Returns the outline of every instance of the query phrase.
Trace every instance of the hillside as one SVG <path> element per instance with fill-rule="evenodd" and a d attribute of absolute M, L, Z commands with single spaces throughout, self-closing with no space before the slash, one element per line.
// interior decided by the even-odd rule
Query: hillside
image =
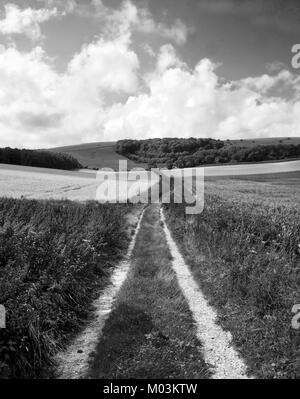
<path fill-rule="evenodd" d="M 118 169 L 119 164 L 118 163 L 119 160 L 127 160 L 129 169 L 136 167 L 145 167 L 147 163 L 129 159 L 123 154 L 118 154 L 116 151 L 117 142 L 93 142 L 95 143 L 90 143 L 67 146 L 52 148 L 51 151 L 68 154 L 76 158 L 83 166 L 91 169 L 98 168 L 108 168 Z M 245 148 L 249 148 L 260 145 L 266 146 L 270 145 L 289 144 L 297 145 L 300 144 L 300 137 L 295 138 L 274 138 L 239 140 L 230 140 L 224 141 L 224 147 L 228 149 L 229 147 L 236 146 Z"/>
<path fill-rule="evenodd" d="M 225 141 L 208 138 L 162 138 L 139 140 L 121 140 L 116 143 L 116 151 L 120 154 L 129 158 L 135 162 L 140 162 L 147 163 L 149 167 L 165 167 L 169 169 L 176 168 L 186 168 L 219 164 L 232 164 L 266 162 L 272 162 L 300 158 L 300 140 L 285 139 L 253 140 Z"/>
<path fill-rule="evenodd" d="M 63 153 L 71 155 L 77 159 L 83 166 L 91 169 L 100 168 L 112 168 L 116 171 L 119 167 L 119 160 L 127 160 L 129 169 L 140 166 L 134 162 L 125 157 L 121 155 L 116 153 L 115 149 L 116 143 L 114 142 L 96 142 L 62 147 L 58 147 L 51 149 L 51 151 Z"/>

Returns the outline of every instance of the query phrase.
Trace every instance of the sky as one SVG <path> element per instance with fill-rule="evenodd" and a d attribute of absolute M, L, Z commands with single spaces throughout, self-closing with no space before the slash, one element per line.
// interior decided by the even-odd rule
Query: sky
<path fill-rule="evenodd" d="M 138 139 L 161 137 L 207 137 L 223 139 L 300 136 L 300 70 L 292 67 L 292 46 L 300 42 L 300 2 L 291 0 L 22 0 L 10 1 L 0 0 L 0 147 L 44 148 L 89 142 L 110 141 L 127 138 Z"/>

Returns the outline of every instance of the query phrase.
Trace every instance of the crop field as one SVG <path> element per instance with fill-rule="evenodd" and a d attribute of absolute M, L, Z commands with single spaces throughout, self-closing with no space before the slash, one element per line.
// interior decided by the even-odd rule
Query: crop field
<path fill-rule="evenodd" d="M 142 208 L 134 205 L 102 205 L 94 201 L 98 185 L 95 171 L 64 171 L 8 165 L 0 165 L 0 196 L 7 197 L 0 199 L 0 301 L 7 309 L 7 328 L 0 334 L 0 376 L 6 378 L 57 378 L 54 357 L 68 347 L 73 338 L 84 330 L 88 321 L 93 317 L 92 304 L 109 286 L 112 275 L 128 247 L 129 239 Z M 236 176 L 215 176 L 210 171 L 205 178 L 205 208 L 201 215 L 185 216 L 185 205 L 163 205 L 165 220 L 196 285 L 195 296 L 201 290 L 218 315 L 217 323 L 225 331 L 230 331 L 234 344 L 252 375 L 263 378 L 293 378 L 297 376 L 297 352 L 299 337 L 291 326 L 293 304 L 299 303 L 300 227 L 300 172 L 296 170 L 287 172 L 250 175 L 243 175 L 243 168 L 235 167 Z M 93 359 L 89 376 L 93 378 L 121 376 L 128 378 L 163 376 L 208 378 L 213 371 L 200 351 L 192 349 L 204 343 L 196 340 L 195 323 L 189 309 L 189 304 L 174 277 L 173 263 L 177 260 L 171 254 L 160 217 L 160 204 L 152 204 L 146 208 L 134 249 L 128 264 L 130 272 L 119 292 L 102 335 L 96 334 L 98 341 L 94 343 Z M 158 337 L 164 341 L 162 352 Z M 230 376 L 230 362 L 225 368 Z M 174 364 L 175 352 L 178 357 Z"/>
<path fill-rule="evenodd" d="M 0 196 L 12 197 L 17 198 L 23 197 L 28 198 L 47 199 L 51 198 L 56 199 L 84 200 L 95 200 L 97 184 L 94 175 L 75 173 L 77 172 L 62 172 L 54 170 L 49 171 L 41 168 L 36 168 L 14 167 L 10 165 L 1 165 L 0 170 Z"/>
<path fill-rule="evenodd" d="M 14 166 L 12 165 L 0 164 L 0 197 L 43 199 L 66 199 L 80 202 L 99 199 L 104 197 L 105 199 L 115 200 L 118 193 L 122 199 L 124 194 L 133 197 L 136 190 L 140 187 L 142 191 L 147 191 L 149 187 L 147 174 L 140 182 L 134 189 L 135 181 L 127 182 L 126 175 L 123 174 L 117 175 L 116 179 L 119 183 L 116 187 L 116 193 L 112 190 L 110 195 L 106 194 L 100 195 L 98 191 L 102 180 L 97 179 L 97 172 L 93 171 L 88 171 L 68 172 L 50 169 Z M 116 180 L 114 175 L 109 182 L 113 183 Z M 107 183 L 106 187 L 113 185 Z M 126 182 L 124 183 L 124 175 Z"/>
<path fill-rule="evenodd" d="M 99 186 L 99 181 L 97 181 L 97 172 L 92 170 L 72 171 L 66 171 L 51 169 L 0 164 L 0 196 L 17 198 L 56 199 L 66 199 L 78 201 L 94 200 Z M 206 167 L 205 172 L 207 183 L 207 187 L 215 187 L 209 182 L 218 181 L 218 187 L 223 190 L 225 196 L 228 191 L 230 195 L 232 184 L 237 193 L 239 192 L 238 187 L 243 186 L 243 181 L 248 183 L 253 179 L 253 190 L 263 192 L 265 188 L 265 183 L 269 181 L 268 189 L 273 189 L 273 196 L 284 195 L 288 201 L 294 194 L 288 190 L 281 190 L 281 194 L 277 193 L 274 184 L 273 174 L 269 172 L 276 170 L 284 173 L 276 174 L 275 175 L 276 185 L 293 185 L 296 189 L 299 178 L 300 161 L 294 161 L 290 162 L 276 163 L 273 164 L 237 165 Z M 260 173 L 251 177 L 243 176 L 250 173 Z M 249 189 L 249 184 L 244 189 L 244 195 Z M 262 171 L 269 174 L 262 175 Z M 237 176 L 230 177 L 225 175 L 233 175 Z M 222 174 L 224 177 L 215 177 Z M 276 177 L 281 175 L 281 179 Z"/>
<path fill-rule="evenodd" d="M 291 310 L 294 304 L 299 303 L 300 229 L 300 173 L 296 172 L 284 175 L 268 175 L 231 178 L 208 178 L 205 187 L 205 208 L 201 215 L 186 217 L 182 206 L 178 205 L 165 206 L 169 225 L 186 261 L 189 265 L 196 280 L 209 300 L 218 310 L 220 324 L 232 333 L 234 343 L 254 374 L 262 378 L 294 378 L 299 370 L 298 357 L 299 336 L 291 326 L 292 315 Z"/>
<path fill-rule="evenodd" d="M 4 305 L 7 312 L 7 326 L 0 334 L 0 378 L 32 378 L 50 375 L 54 355 L 66 345 L 74 334 L 78 332 L 90 313 L 92 301 L 107 284 L 112 270 L 128 245 L 131 228 L 133 207 L 128 205 L 105 206 L 91 202 L 84 205 L 67 201 L 48 201 L 0 199 L 0 303 Z"/>
<path fill-rule="evenodd" d="M 300 205 L 300 171 L 294 171 L 296 172 L 255 175 L 243 176 L 237 176 L 217 177 L 207 176 L 205 184 L 205 192 L 207 195 L 211 194 L 220 196 L 224 199 L 230 200 L 234 202 L 243 202 L 258 206 L 276 207 L 281 206 L 298 209 Z"/>
<path fill-rule="evenodd" d="M 91 169 L 96 168 L 103 168 L 108 167 L 118 171 L 119 164 L 119 160 L 127 160 L 129 169 L 136 167 L 144 167 L 147 165 L 139 162 L 135 162 L 117 153 L 116 152 L 116 142 L 99 142 L 97 143 L 92 143 L 61 147 L 52 148 L 51 151 L 69 154 L 76 158 L 83 166 Z M 247 140 L 229 140 L 225 141 L 226 147 L 235 146 L 240 146 L 248 148 L 260 145 L 268 145 L 291 144 L 295 145 L 300 144 L 300 138 L 293 137 L 291 138 L 271 138 Z"/>

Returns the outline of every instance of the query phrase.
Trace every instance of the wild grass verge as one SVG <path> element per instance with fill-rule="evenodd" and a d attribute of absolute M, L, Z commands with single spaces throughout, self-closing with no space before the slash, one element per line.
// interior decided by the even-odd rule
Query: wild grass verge
<path fill-rule="evenodd" d="M 65 201 L 44 201 L 8 199 L 2 198 L 0 202 L 0 303 L 6 307 L 7 321 L 6 329 L 0 329 L 0 378 L 32 378 L 49 376 L 53 355 L 67 343 L 71 336 L 78 331 L 88 316 L 92 301 L 103 286 L 107 283 L 110 271 L 129 241 L 125 229 L 125 216 L 133 208 L 128 205 L 101 205 L 93 202 L 82 204 Z"/>
<path fill-rule="evenodd" d="M 236 200 L 222 199 L 221 195 L 207 194 L 204 212 L 196 216 L 186 216 L 182 205 L 172 205 L 165 206 L 167 221 L 178 244 L 197 281 L 210 301 L 218 310 L 220 323 L 232 333 L 235 344 L 256 376 L 262 378 L 295 378 L 297 374 L 297 350 L 299 343 L 299 335 L 291 326 L 292 315 L 291 311 L 293 304 L 300 303 L 299 292 L 300 230 L 300 214 L 298 206 L 270 206 Z"/>
<path fill-rule="evenodd" d="M 118 294 L 111 313 L 105 325 L 95 353 L 91 358 L 90 378 L 129 379 L 178 378 L 203 379 L 209 376 L 210 372 L 203 358 L 201 344 L 198 340 L 196 328 L 187 302 L 181 291 L 172 267 L 172 258 L 168 248 L 159 213 L 159 205 L 151 205 L 146 208 L 131 259 L 131 267 L 127 277 Z"/>

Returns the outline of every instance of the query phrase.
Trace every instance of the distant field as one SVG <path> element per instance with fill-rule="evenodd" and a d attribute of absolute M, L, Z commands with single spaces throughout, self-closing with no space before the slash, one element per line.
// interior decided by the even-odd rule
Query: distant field
<path fill-rule="evenodd" d="M 97 177 L 97 172 L 91 170 L 77 171 L 66 171 L 42 168 L 26 167 L 14 165 L 0 164 L 0 197 L 22 198 L 21 197 L 33 199 L 66 199 L 76 201 L 84 201 L 95 200 L 97 195 L 97 191 L 99 187 L 100 181 Z M 135 185 L 135 180 L 127 184 L 122 183 L 123 179 L 121 173 L 120 178 L 120 196 L 127 193 L 127 186 L 130 193 L 134 195 L 131 187 Z M 146 191 L 148 188 L 148 179 L 144 179 L 143 183 Z M 113 178 L 110 183 L 113 184 L 114 180 Z"/>
<path fill-rule="evenodd" d="M 84 167 L 93 168 L 111 168 L 118 171 L 119 165 L 119 160 L 126 160 L 128 163 L 128 168 L 131 169 L 142 165 L 137 164 L 121 155 L 117 154 L 115 150 L 115 142 L 100 142 L 98 143 L 92 143 L 84 144 L 62 147 L 57 147 L 50 150 L 52 151 L 66 153 L 71 155 L 77 159 Z"/>
<path fill-rule="evenodd" d="M 279 162 L 277 161 L 273 162 L 255 163 L 254 162 L 249 164 L 245 163 L 241 164 L 212 165 L 204 167 L 205 171 L 205 176 L 224 176 L 259 175 L 263 174 L 286 173 L 291 173 L 296 171 L 300 171 L 300 160 L 293 160 L 289 161 L 283 161 Z"/>
<path fill-rule="evenodd" d="M 24 167 L 2 164 L 0 167 L 0 197 L 4 197 L 21 198 L 19 197 L 42 199 L 67 199 L 80 201 L 91 199 L 95 199 L 96 195 L 97 183 L 96 179 L 91 177 L 88 173 L 73 172 L 69 172 L 37 168 Z"/>
<path fill-rule="evenodd" d="M 295 186 L 300 186 L 300 170 L 298 171 L 294 171 L 282 173 L 273 173 L 252 175 L 238 176 L 223 176 L 222 178 L 217 176 L 209 176 L 205 179 L 208 181 L 219 181 L 224 179 L 229 180 L 237 180 L 241 181 L 267 183 L 276 185 Z"/>
<path fill-rule="evenodd" d="M 97 175 L 95 171 L 66 171 L 51 169 L 18 166 L 14 165 L 0 164 L 0 197 L 3 196 L 17 198 L 23 197 L 41 199 L 66 199 L 78 201 L 94 200 L 99 186 L 99 181 L 96 180 Z M 289 199 L 293 196 L 300 198 L 300 161 L 293 162 L 249 165 L 234 165 L 209 167 L 205 168 L 206 189 L 210 187 L 219 190 L 221 187 L 223 195 L 232 195 L 232 191 L 238 191 L 241 186 L 244 193 L 248 193 L 250 185 L 252 191 L 264 193 L 267 188 L 272 188 L 274 199 L 280 194 L 275 185 L 282 186 L 281 192 Z M 293 194 L 292 187 L 296 189 L 297 193 Z M 275 171 L 280 171 L 286 173 L 270 173 Z M 147 185 L 147 178 L 144 183 Z M 121 182 L 123 175 L 120 176 Z M 269 174 L 261 174 L 264 172 Z"/>
<path fill-rule="evenodd" d="M 103 168 L 108 167 L 117 170 L 119 165 L 118 160 L 127 160 L 129 169 L 136 167 L 145 167 L 147 164 L 137 163 L 115 152 L 116 142 L 96 142 L 94 143 L 90 143 L 68 146 L 52 148 L 51 151 L 66 153 L 71 155 L 77 159 L 84 167 L 95 168 Z M 248 148 L 252 146 L 259 145 L 294 144 L 300 144 L 300 137 L 295 138 L 271 138 L 247 140 L 231 140 L 225 141 L 225 145 L 234 145 Z"/>
<path fill-rule="evenodd" d="M 294 171 L 296 172 L 265 174 L 260 175 L 238 176 L 208 177 L 207 176 L 205 184 L 205 195 L 218 195 L 225 199 L 231 200 L 237 202 L 243 202 L 249 204 L 254 203 L 263 206 L 286 206 L 296 208 L 300 208 L 300 171 Z"/>
<path fill-rule="evenodd" d="M 300 137 L 292 137 L 290 138 L 269 138 L 253 139 L 243 140 L 245 139 L 235 140 L 228 140 L 224 142 L 228 144 L 229 145 L 231 145 L 247 147 L 251 147 L 255 145 L 270 145 L 287 144 L 291 144 L 295 145 L 300 144 Z"/>

